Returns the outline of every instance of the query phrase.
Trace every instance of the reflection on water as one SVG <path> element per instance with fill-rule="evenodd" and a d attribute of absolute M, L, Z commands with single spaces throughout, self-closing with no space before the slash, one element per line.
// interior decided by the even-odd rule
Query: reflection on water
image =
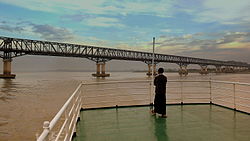
<path fill-rule="evenodd" d="M 169 140 L 167 132 L 167 127 L 166 122 L 167 118 L 161 118 L 154 116 L 154 121 L 155 119 L 154 124 L 155 127 L 154 128 L 154 133 L 157 140 L 158 141 L 167 141 Z"/>
<path fill-rule="evenodd" d="M 124 80 L 148 80 L 152 78 L 146 76 L 145 73 L 117 72 L 112 72 L 111 77 L 105 78 L 95 78 L 91 76 L 91 72 L 36 72 L 34 73 L 18 73 L 16 79 L 10 80 L 4 80 L 0 79 L 0 140 L 9 140 L 13 141 L 26 140 L 35 140 L 35 133 L 41 132 L 43 120 L 51 120 L 53 116 L 57 113 L 60 108 L 64 103 L 69 96 L 74 90 L 80 82 L 94 82 Z M 169 80 L 183 79 L 186 80 L 198 80 L 200 79 L 205 80 L 209 79 L 216 80 L 233 81 L 246 82 L 250 83 L 250 74 L 228 74 L 214 75 L 216 74 L 204 75 L 194 74 L 190 73 L 187 77 L 179 77 L 177 73 L 168 73 L 167 75 Z M 166 126 L 166 122 L 160 119 L 155 119 L 155 126 Z M 161 138 L 167 138 L 167 133 L 166 136 Z M 154 133 L 160 132 L 159 130 Z"/>
<path fill-rule="evenodd" d="M 7 100 L 14 98 L 14 94 L 11 93 L 16 92 L 17 84 L 14 83 L 12 79 L 4 79 L 1 86 L 0 93 L 0 100 L 6 102 L 7 102 Z"/>

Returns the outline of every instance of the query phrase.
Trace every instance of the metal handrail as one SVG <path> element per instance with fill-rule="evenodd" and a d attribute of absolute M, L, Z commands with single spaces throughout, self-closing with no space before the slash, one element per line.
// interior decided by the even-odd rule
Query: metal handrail
<path fill-rule="evenodd" d="M 225 88 L 214 86 L 213 85 L 213 89 L 219 89 L 228 90 L 232 90 L 229 88 Z"/>
<path fill-rule="evenodd" d="M 246 83 L 236 82 L 225 81 L 211 80 L 211 82 L 218 83 L 232 84 L 245 85 L 250 86 L 250 83 Z"/>
<path fill-rule="evenodd" d="M 77 93 L 80 88 L 81 88 L 82 84 L 79 84 L 79 86 L 77 88 L 66 102 L 55 116 L 51 121 L 52 122 L 45 121 L 44 124 L 44 129 L 42 133 L 37 140 L 38 141 L 42 141 L 46 140 L 47 136 L 48 137 L 50 130 L 52 130 L 56 123 L 58 122 L 62 115 L 65 111 L 72 100 Z"/>
<path fill-rule="evenodd" d="M 109 84 L 116 83 L 114 84 L 121 83 L 132 83 L 130 82 L 136 83 L 140 83 L 151 82 L 151 80 L 133 80 L 135 81 L 129 80 L 131 81 L 113 81 L 99 82 L 90 82 L 86 83 L 86 82 L 82 84 L 85 85 L 94 85 L 99 84 L 97 85 L 104 84 Z"/>
<path fill-rule="evenodd" d="M 93 82 L 83 83 L 83 85 L 94 85 L 99 84 L 97 85 L 101 84 L 105 84 L 120 83 L 132 83 L 130 82 L 136 83 L 140 83 L 151 82 L 151 80 L 131 80 L 127 81 L 113 81 L 99 82 Z M 168 80 L 168 82 L 209 82 L 212 80 Z"/>
<path fill-rule="evenodd" d="M 250 93 L 250 91 L 240 90 L 237 89 L 235 90 L 239 92 Z"/>

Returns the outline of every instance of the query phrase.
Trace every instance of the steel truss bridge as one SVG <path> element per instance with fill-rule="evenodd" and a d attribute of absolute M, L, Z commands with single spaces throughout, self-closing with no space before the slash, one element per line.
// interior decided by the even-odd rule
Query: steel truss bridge
<path fill-rule="evenodd" d="M 54 56 L 75 57 L 86 58 L 96 62 L 106 62 L 113 59 L 118 60 L 142 61 L 148 64 L 152 63 L 152 58 L 153 54 L 149 52 L 144 52 L 128 50 L 99 47 L 93 46 L 72 44 L 68 43 L 51 42 L 47 41 L 34 40 L 15 38 L 6 37 L 0 36 L 0 58 L 3 58 L 3 60 L 10 60 L 15 57 L 26 55 L 39 55 Z M 181 56 L 170 55 L 164 54 L 155 54 L 155 63 L 164 62 L 175 63 L 181 66 L 179 67 L 186 66 L 189 64 L 197 64 L 201 66 L 205 66 L 212 65 L 218 67 L 224 66 L 225 67 L 239 67 L 250 68 L 250 64 L 245 63 L 241 62 L 229 61 L 223 61 L 207 59 L 198 58 Z"/>
<path fill-rule="evenodd" d="M 74 57 L 87 58 L 94 61 L 99 62 L 106 61 L 114 59 L 119 60 L 127 60 L 136 61 L 151 62 L 152 58 L 152 53 L 147 52 L 143 52 L 128 50 L 116 49 L 100 47 L 91 46 L 85 45 L 81 45 L 65 43 L 54 42 L 34 40 L 22 39 L 17 38 L 1 37 L 0 35 L 0 50 L 1 52 L 0 57 L 4 59 L 8 59 L 24 55 L 38 55 L 55 56 Z M 190 57 L 179 56 L 163 54 L 155 54 L 155 62 L 164 62 L 182 64 L 193 64 L 206 65 L 223 66 L 242 67 L 246 67 L 250 68 L 250 64 L 240 62 L 212 60 L 210 59 L 205 59 Z"/>

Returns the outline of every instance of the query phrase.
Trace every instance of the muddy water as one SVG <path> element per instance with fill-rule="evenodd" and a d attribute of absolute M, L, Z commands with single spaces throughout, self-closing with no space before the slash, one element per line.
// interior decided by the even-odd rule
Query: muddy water
<path fill-rule="evenodd" d="M 51 120 L 61 107 L 80 82 L 97 82 L 102 81 L 125 80 L 145 80 L 150 79 L 143 73 L 115 72 L 111 73 L 111 77 L 103 79 L 98 79 L 91 77 L 90 72 L 37 72 L 35 73 L 17 73 L 17 78 L 13 80 L 0 80 L 0 141 L 22 141 L 35 140 L 36 134 L 41 132 L 42 125 L 43 121 L 47 120 Z M 189 74 L 189 76 L 180 78 L 176 73 L 169 73 L 167 75 L 170 80 L 182 79 L 189 80 L 203 80 L 210 79 L 217 80 L 230 81 L 245 82 L 250 83 L 250 74 L 222 74 L 218 75 L 212 74 L 209 75 Z"/>

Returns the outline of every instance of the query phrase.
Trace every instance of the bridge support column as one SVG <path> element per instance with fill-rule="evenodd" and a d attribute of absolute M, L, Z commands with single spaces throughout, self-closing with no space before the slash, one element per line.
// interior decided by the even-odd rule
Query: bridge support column
<path fill-rule="evenodd" d="M 180 66 L 179 73 L 180 76 L 184 76 L 182 75 L 187 76 L 188 75 L 187 64 L 181 63 L 177 64 Z"/>
<path fill-rule="evenodd" d="M 250 67 L 249 69 L 245 67 L 239 67 L 239 68 L 241 72 L 244 71 L 250 70 Z"/>
<path fill-rule="evenodd" d="M 152 64 L 148 64 L 148 73 L 147 71 L 146 75 L 151 76 L 152 75 L 152 71 L 151 68 Z"/>
<path fill-rule="evenodd" d="M 229 66 L 224 66 L 226 67 L 222 69 L 222 72 L 225 73 L 233 73 L 234 72 L 233 68 Z"/>
<path fill-rule="evenodd" d="M 16 75 L 15 74 L 11 74 L 11 63 L 12 59 L 3 59 L 3 74 L 0 74 L 0 78 L 7 79 L 14 79 Z"/>
<path fill-rule="evenodd" d="M 156 72 L 156 65 L 155 63 L 152 68 L 152 65 L 153 64 L 148 64 L 148 73 L 147 71 L 146 75 L 151 76 L 152 75 L 152 71 L 154 75 L 158 74 Z"/>
<path fill-rule="evenodd" d="M 153 67 L 153 74 L 156 75 L 157 74 L 156 71 L 156 64 L 154 64 Z"/>
<path fill-rule="evenodd" d="M 216 67 L 215 72 L 217 73 L 221 73 L 222 71 L 222 70 L 221 66 L 214 66 Z"/>
<path fill-rule="evenodd" d="M 234 67 L 236 66 L 232 67 L 233 74 L 234 73 L 238 72 L 238 67 Z"/>
<path fill-rule="evenodd" d="M 111 74 L 106 74 L 105 71 L 105 64 L 106 66 L 105 62 L 99 63 L 98 61 L 96 64 L 96 74 L 92 74 L 92 76 L 97 77 L 109 77 L 110 75 Z"/>
<path fill-rule="evenodd" d="M 207 75 L 208 74 L 207 65 L 200 65 L 201 68 L 200 73 L 200 74 L 204 75 L 203 74 Z"/>

